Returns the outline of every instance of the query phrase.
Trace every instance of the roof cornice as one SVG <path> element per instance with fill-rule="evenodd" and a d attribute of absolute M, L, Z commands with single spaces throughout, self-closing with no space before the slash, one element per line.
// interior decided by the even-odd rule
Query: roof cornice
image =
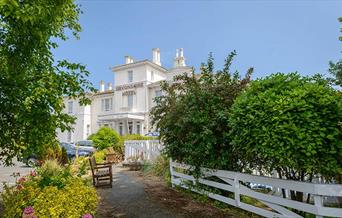
<path fill-rule="evenodd" d="M 143 60 L 135 62 L 128 64 L 119 65 L 111 68 L 112 72 L 128 69 L 136 67 L 147 64 L 148 65 L 152 67 L 161 71 L 165 71 L 165 72 L 169 71 L 167 69 L 152 62 L 147 59 L 146 59 L 144 60 Z"/>

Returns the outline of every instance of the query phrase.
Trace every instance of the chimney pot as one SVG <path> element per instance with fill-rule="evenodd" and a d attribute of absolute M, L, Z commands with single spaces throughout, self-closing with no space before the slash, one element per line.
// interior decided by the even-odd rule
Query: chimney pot
<path fill-rule="evenodd" d="M 108 89 L 109 91 L 112 90 L 112 83 L 108 83 Z"/>
<path fill-rule="evenodd" d="M 152 51 L 152 62 L 156 64 L 161 66 L 160 57 L 160 49 L 158 48 L 153 48 Z"/>
<path fill-rule="evenodd" d="M 130 56 L 125 56 L 125 64 L 129 64 L 134 62 L 133 58 Z"/>
<path fill-rule="evenodd" d="M 104 92 L 105 88 L 105 84 L 103 80 L 101 80 L 100 83 L 100 92 Z"/>

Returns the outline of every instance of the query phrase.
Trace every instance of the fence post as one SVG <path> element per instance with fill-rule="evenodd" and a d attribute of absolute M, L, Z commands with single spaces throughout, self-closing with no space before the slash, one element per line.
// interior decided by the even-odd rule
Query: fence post
<path fill-rule="evenodd" d="M 323 205 L 323 197 L 318 195 L 314 195 L 314 204 L 317 210 L 317 213 L 320 213 L 321 208 Z M 323 218 L 323 216 L 317 215 L 316 214 L 316 218 Z"/>
<path fill-rule="evenodd" d="M 126 142 L 124 142 L 124 145 L 125 149 L 124 147 L 125 151 L 124 161 L 127 161 L 129 153 L 128 155 L 128 147 Z"/>
<path fill-rule="evenodd" d="M 170 173 L 171 185 L 173 189 L 175 186 L 173 182 L 174 177 L 173 176 L 173 164 L 172 159 L 171 157 L 169 162 L 170 168 Z"/>
<path fill-rule="evenodd" d="M 234 196 L 237 207 L 240 207 L 241 203 L 240 205 L 240 184 L 238 179 L 238 175 L 237 174 L 234 178 Z"/>

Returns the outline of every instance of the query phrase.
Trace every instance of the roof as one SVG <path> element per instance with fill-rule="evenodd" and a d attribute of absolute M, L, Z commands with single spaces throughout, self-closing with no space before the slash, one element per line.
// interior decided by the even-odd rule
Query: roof
<path fill-rule="evenodd" d="M 132 63 L 120 65 L 111 68 L 111 69 L 113 72 L 118 71 L 135 67 L 146 64 L 150 65 L 150 66 L 162 71 L 168 71 L 167 69 L 161 66 L 154 63 L 147 59 L 139 61 L 137 61 Z"/>

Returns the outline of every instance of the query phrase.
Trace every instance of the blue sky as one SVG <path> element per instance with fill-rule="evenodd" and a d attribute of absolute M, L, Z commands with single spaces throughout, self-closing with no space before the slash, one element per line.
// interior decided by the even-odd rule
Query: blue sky
<path fill-rule="evenodd" d="M 83 30 L 80 35 L 80 40 L 71 39 L 61 43 L 59 48 L 53 52 L 58 59 L 66 58 L 73 61 L 85 64 L 91 73 L 90 79 L 97 88 L 100 80 L 107 82 L 113 81 L 114 76 L 109 67 L 124 63 L 124 55 L 131 55 L 136 60 L 151 58 L 152 54 L 151 49 L 158 46 L 161 50 L 161 60 L 164 67 L 171 67 L 176 48 L 184 48 L 184 54 L 188 65 L 193 66 L 198 69 L 201 62 L 206 61 L 209 52 L 213 52 L 217 69 L 221 68 L 224 60 L 228 53 L 235 49 L 238 54 L 232 67 L 243 73 L 252 65 L 255 69 L 254 78 L 262 77 L 277 72 L 290 72 L 297 71 L 304 75 L 319 73 L 327 74 L 329 60 L 336 60 L 342 57 L 342 43 L 338 41 L 341 25 L 337 22 L 337 18 L 342 16 L 342 1 L 247 1 L 128 1 L 106 0 L 79 0 L 83 13 L 80 20 Z"/>

